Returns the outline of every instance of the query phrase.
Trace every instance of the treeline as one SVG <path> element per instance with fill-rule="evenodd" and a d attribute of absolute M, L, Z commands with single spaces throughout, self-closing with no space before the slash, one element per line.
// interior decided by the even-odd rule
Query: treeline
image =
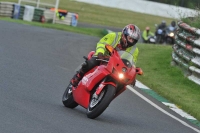
<path fill-rule="evenodd" d="M 148 0 L 151 1 L 162 3 L 173 5 L 183 7 L 195 9 L 200 8 L 200 0 Z"/>

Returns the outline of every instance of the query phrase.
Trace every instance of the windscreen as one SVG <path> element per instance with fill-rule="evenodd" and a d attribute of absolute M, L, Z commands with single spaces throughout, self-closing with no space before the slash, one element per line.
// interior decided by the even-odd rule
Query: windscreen
<path fill-rule="evenodd" d="M 135 65 L 134 60 L 132 59 L 134 59 L 132 54 L 128 53 L 130 52 L 122 51 L 118 51 L 118 53 L 120 56 L 120 57 L 125 65 L 128 67 L 136 66 Z"/>

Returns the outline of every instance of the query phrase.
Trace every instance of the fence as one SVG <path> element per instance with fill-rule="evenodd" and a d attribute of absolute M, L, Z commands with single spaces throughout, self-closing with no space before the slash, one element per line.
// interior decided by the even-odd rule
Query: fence
<path fill-rule="evenodd" d="M 180 21 L 178 24 L 179 27 L 177 33 L 175 41 L 175 43 L 173 46 L 172 58 L 174 63 L 185 70 L 187 78 L 200 85 L 200 29 L 198 29 Z"/>
<path fill-rule="evenodd" d="M 32 6 L 24 5 L 20 5 L 15 3 L 5 2 L 0 2 L 0 16 L 11 17 L 14 19 L 20 19 L 28 21 L 33 21 L 42 22 L 53 23 L 55 15 L 55 10 L 39 8 L 36 8 Z M 62 19 L 60 18 L 59 14 L 63 14 L 62 13 L 61 11 L 60 13 L 58 9 L 56 19 L 55 18 L 55 23 L 69 25 L 73 26 L 77 26 L 78 20 L 78 15 L 75 13 L 67 12 L 66 10 L 65 14 Z"/>

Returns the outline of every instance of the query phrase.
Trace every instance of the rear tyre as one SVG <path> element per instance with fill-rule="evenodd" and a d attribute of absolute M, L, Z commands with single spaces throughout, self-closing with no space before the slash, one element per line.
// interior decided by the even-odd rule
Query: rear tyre
<path fill-rule="evenodd" d="M 73 85 L 69 84 L 64 93 L 62 99 L 62 101 L 65 107 L 72 108 L 74 108 L 78 106 L 78 105 L 74 100 L 72 92 L 72 86 Z"/>
<path fill-rule="evenodd" d="M 97 117 L 103 113 L 103 112 L 108 106 L 113 99 L 115 95 L 116 89 L 115 87 L 111 85 L 107 85 L 101 92 L 98 97 L 95 93 L 95 91 L 92 95 L 87 111 L 87 117 L 93 119 Z"/>

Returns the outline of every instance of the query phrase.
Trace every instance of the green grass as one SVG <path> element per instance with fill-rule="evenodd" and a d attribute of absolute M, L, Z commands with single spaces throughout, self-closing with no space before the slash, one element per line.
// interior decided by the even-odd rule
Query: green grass
<path fill-rule="evenodd" d="M 189 80 L 185 77 L 184 76 L 183 72 L 178 68 L 170 65 L 172 59 L 171 55 L 172 51 L 172 47 L 171 46 L 161 45 L 155 45 L 139 44 L 138 46 L 140 51 L 137 66 L 139 66 L 143 69 L 144 73 L 143 77 L 142 75 L 137 77 L 139 81 L 140 81 L 170 101 L 174 103 L 180 108 L 184 110 L 195 117 L 199 120 L 200 120 L 200 86 Z"/>
<path fill-rule="evenodd" d="M 144 76 L 138 76 L 138 80 L 139 80 L 165 98 L 174 103 L 179 107 L 189 113 L 193 116 L 200 120 L 200 87 L 196 84 L 184 77 L 182 72 L 179 68 L 171 66 L 170 63 L 172 59 L 171 56 L 172 50 L 171 46 L 162 45 L 158 45 L 138 44 L 138 45 L 140 51 L 137 66 L 140 66 L 144 72 Z M 151 26 L 154 32 L 154 24 L 159 23 L 164 19 L 169 24 L 172 19 L 150 15 L 132 12 L 118 9 L 99 6 L 67 0 L 60 0 L 60 9 L 66 9 L 70 12 L 74 12 L 79 14 L 79 22 L 84 22 L 93 24 L 97 24 L 116 27 L 123 27 L 129 23 L 134 23 L 142 30 L 147 26 Z M 89 28 L 79 28 L 68 26 L 36 23 L 37 22 L 26 22 L 18 20 L 14 20 L 6 18 L 0 18 L 7 21 L 11 21 L 20 23 L 57 29 L 86 34 L 101 37 L 102 35 L 102 30 Z M 8 0 L 13 2 L 17 2 L 17 0 Z"/>

